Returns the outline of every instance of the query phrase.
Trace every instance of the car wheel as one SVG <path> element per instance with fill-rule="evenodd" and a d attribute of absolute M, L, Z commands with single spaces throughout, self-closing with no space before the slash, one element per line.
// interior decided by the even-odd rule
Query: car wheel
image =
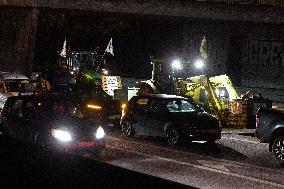
<path fill-rule="evenodd" d="M 135 133 L 132 126 L 131 122 L 127 120 L 124 120 L 121 125 L 121 129 L 123 134 L 124 135 L 128 137 L 130 137 L 134 136 Z"/>
<path fill-rule="evenodd" d="M 276 138 L 273 142 L 272 146 L 272 150 L 273 154 L 277 161 L 279 161 L 279 163 L 284 164 L 284 136 L 280 136 Z"/>
<path fill-rule="evenodd" d="M 167 129 L 166 134 L 167 140 L 170 145 L 176 145 L 179 141 L 180 136 L 179 135 L 178 131 L 174 128 L 171 127 Z"/>

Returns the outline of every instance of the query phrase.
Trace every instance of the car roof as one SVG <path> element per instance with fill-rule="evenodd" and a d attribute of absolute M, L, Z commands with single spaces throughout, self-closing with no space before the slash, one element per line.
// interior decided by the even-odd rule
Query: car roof
<path fill-rule="evenodd" d="M 30 79 L 26 76 L 18 73 L 6 72 L 0 72 L 1 79 L 2 78 L 6 80 L 28 80 Z"/>

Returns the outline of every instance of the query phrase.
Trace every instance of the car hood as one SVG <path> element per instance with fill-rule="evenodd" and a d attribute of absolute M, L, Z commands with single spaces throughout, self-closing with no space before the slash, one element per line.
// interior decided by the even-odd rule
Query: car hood
<path fill-rule="evenodd" d="M 219 122 L 217 118 L 210 114 L 206 112 L 193 112 L 191 113 L 171 113 L 170 117 L 171 121 L 177 122 L 182 125 L 188 127 L 197 127 L 208 128 L 212 128 L 219 127 Z"/>
<path fill-rule="evenodd" d="M 77 136 L 89 136 L 95 132 L 100 125 L 95 121 L 97 120 L 83 119 L 79 119 L 69 116 L 61 116 L 57 115 L 59 116 L 54 116 L 53 119 L 50 119 L 48 125 L 50 126 L 47 128 L 52 129 L 59 129 L 70 132 L 74 135 Z"/>

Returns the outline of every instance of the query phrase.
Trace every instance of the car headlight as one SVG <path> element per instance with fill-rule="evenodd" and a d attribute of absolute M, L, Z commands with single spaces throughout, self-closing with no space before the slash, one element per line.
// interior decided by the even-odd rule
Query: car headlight
<path fill-rule="evenodd" d="M 52 132 L 53 137 L 54 137 L 62 141 L 67 142 L 72 140 L 71 134 L 69 132 L 58 129 L 53 129 Z"/>
<path fill-rule="evenodd" d="M 96 136 L 95 134 L 96 139 L 100 139 L 104 137 L 105 135 L 104 129 L 100 126 L 99 126 L 96 132 Z"/>

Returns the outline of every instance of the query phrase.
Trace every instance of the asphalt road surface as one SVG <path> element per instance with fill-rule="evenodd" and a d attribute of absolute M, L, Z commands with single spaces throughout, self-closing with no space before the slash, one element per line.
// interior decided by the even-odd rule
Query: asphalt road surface
<path fill-rule="evenodd" d="M 163 139 L 141 136 L 136 136 L 133 138 L 126 138 L 118 131 L 108 131 L 107 147 L 103 153 L 96 159 L 117 166 L 143 173 L 163 178 L 180 183 L 200 188 L 284 188 L 284 169 L 279 167 L 268 150 L 268 144 L 260 144 L 257 139 L 250 134 L 222 133 L 222 139 L 218 141 L 216 145 L 212 145 L 205 143 L 198 142 L 186 143 L 176 147 L 170 147 Z M 89 154 L 84 154 L 85 157 L 94 158 Z"/>
<path fill-rule="evenodd" d="M 185 188 L 189 186 L 201 188 L 284 188 L 284 168 L 280 168 L 268 150 L 268 145 L 259 143 L 257 139 L 249 134 L 242 135 L 235 133 L 223 133 L 222 138 L 214 145 L 199 142 L 185 143 L 179 146 L 173 147 L 168 146 L 165 140 L 160 138 L 147 137 L 136 135 L 132 138 L 126 138 L 117 130 L 107 131 L 107 148 L 99 155 L 89 153 L 77 154 L 67 154 L 67 155 L 48 153 L 42 151 L 34 150 L 31 146 L 11 140 L 0 140 L 1 161 L 0 170 L 1 172 L 0 183 L 1 188 L 15 188 L 13 184 L 21 188 L 56 188 L 60 186 L 59 188 Z M 7 185 L 11 187 L 1 187 Z"/>
<path fill-rule="evenodd" d="M 138 189 L 153 188 L 174 189 L 194 188 L 182 184 L 136 172 L 115 166 L 99 161 L 82 157 L 81 155 L 76 155 L 51 151 L 39 148 L 8 138 L 0 137 L 0 189 L 29 188 L 27 189 L 36 188 L 63 188 L 69 189 L 94 188 L 98 189 L 119 188 L 127 189 L 133 188 Z"/>

